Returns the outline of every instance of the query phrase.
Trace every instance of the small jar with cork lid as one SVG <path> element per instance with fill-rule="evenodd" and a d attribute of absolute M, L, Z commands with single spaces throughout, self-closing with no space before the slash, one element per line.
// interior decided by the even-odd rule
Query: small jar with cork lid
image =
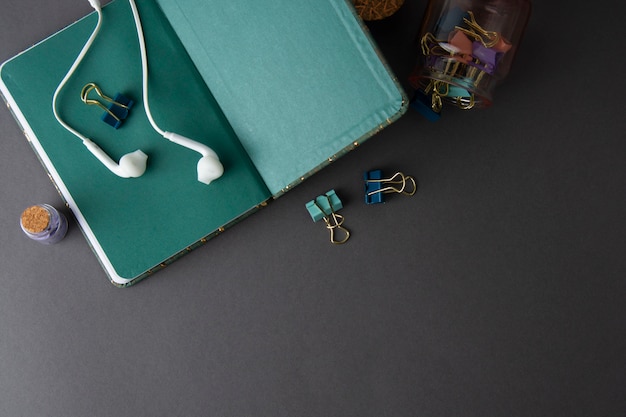
<path fill-rule="evenodd" d="M 20 225 L 24 233 L 30 238 L 43 244 L 53 244 L 58 242 L 65 237 L 68 227 L 68 222 L 66 217 L 55 208 L 47 204 L 38 204 L 26 208 L 22 213 L 20 219 Z"/>

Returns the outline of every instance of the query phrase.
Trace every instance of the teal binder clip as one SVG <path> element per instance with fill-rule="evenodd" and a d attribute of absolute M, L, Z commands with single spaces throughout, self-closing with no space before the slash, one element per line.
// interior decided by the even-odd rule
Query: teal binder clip
<path fill-rule="evenodd" d="M 120 93 L 116 94 L 114 99 L 112 99 L 103 94 L 101 89 L 94 83 L 87 83 L 81 91 L 81 99 L 85 104 L 92 105 L 96 105 L 106 111 L 101 115 L 101 120 L 115 128 L 118 129 L 127 117 L 131 108 L 134 104 L 133 100 L 130 99 Z M 95 91 L 98 96 L 104 101 L 109 103 L 106 106 L 98 100 L 88 98 L 88 96 L 91 91 Z"/>
<path fill-rule="evenodd" d="M 336 212 L 343 208 L 343 204 L 333 189 L 325 194 L 321 195 L 310 201 L 305 205 L 314 222 L 324 220 L 326 227 L 330 232 L 330 241 L 335 244 L 343 244 L 349 239 L 350 233 L 346 228 L 342 227 L 344 217 Z M 338 234 L 340 238 L 336 238 Z"/>
<path fill-rule="evenodd" d="M 415 179 L 411 176 L 405 175 L 400 172 L 395 173 L 391 178 L 382 178 L 383 175 L 381 170 L 372 170 L 364 173 L 365 191 L 365 200 L 366 204 L 371 204 L 384 203 L 384 194 L 393 193 L 399 193 L 410 196 L 414 195 L 417 189 L 417 184 Z"/>

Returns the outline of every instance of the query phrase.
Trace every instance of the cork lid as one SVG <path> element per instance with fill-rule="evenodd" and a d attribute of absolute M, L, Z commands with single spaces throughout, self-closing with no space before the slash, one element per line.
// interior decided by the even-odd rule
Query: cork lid
<path fill-rule="evenodd" d="M 361 18 L 367 21 L 383 19 L 393 14 L 401 7 L 405 0 L 353 0 L 353 3 L 357 12 Z"/>
<path fill-rule="evenodd" d="M 24 230 L 30 233 L 40 233 L 46 230 L 46 229 L 50 223 L 50 215 L 49 211 L 44 208 L 40 206 L 31 206 L 23 211 L 21 218 L 21 224 Z"/>

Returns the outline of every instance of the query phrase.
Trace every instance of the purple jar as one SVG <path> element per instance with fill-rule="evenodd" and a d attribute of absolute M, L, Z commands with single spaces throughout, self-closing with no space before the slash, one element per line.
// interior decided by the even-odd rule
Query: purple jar
<path fill-rule="evenodd" d="M 65 237 L 68 227 L 68 223 L 67 218 L 53 207 L 47 204 L 38 204 L 27 208 L 22 213 L 20 219 L 20 225 L 25 234 L 30 238 L 43 244 L 53 244 L 58 242 Z"/>

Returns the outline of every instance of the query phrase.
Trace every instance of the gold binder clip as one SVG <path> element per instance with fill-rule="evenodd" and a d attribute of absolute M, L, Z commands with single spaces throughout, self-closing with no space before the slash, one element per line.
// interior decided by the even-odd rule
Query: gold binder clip
<path fill-rule="evenodd" d="M 398 193 L 410 196 L 415 195 L 417 188 L 417 184 L 415 179 L 411 176 L 398 172 L 389 178 L 382 178 L 382 170 L 372 170 L 364 173 L 365 187 L 365 202 L 368 204 L 384 203 L 384 194 L 394 193 Z"/>
<path fill-rule="evenodd" d="M 305 205 L 314 222 L 324 220 L 326 227 L 330 232 L 330 241 L 334 244 L 343 244 L 349 239 L 350 235 L 349 230 L 343 227 L 344 217 L 336 212 L 344 207 L 334 190 L 331 190 L 324 195 L 321 195 L 310 201 Z M 338 233 L 341 238 L 336 238 Z"/>
<path fill-rule="evenodd" d="M 455 26 L 455 29 L 459 30 L 471 37 L 475 40 L 481 42 L 485 47 L 490 48 L 494 46 L 500 42 L 500 34 L 494 31 L 489 31 L 483 28 L 478 24 L 474 15 L 472 11 L 466 11 L 470 19 L 464 18 L 463 20 L 466 25 L 470 27 L 470 30 L 459 26 Z"/>
<path fill-rule="evenodd" d="M 475 97 L 473 93 L 472 93 L 469 98 L 463 97 L 456 97 L 456 102 L 458 107 L 464 110 L 468 110 L 473 108 L 475 104 Z"/>
<path fill-rule="evenodd" d="M 120 93 L 116 94 L 115 98 L 113 99 L 103 94 L 102 90 L 94 83 L 92 82 L 87 84 L 82 88 L 80 96 L 83 102 L 88 105 L 96 105 L 105 111 L 101 118 L 106 123 L 117 129 L 128 115 L 130 108 L 133 106 L 134 102 Z M 88 95 L 93 91 L 104 101 L 110 103 L 106 106 L 98 100 L 89 98 Z"/>

